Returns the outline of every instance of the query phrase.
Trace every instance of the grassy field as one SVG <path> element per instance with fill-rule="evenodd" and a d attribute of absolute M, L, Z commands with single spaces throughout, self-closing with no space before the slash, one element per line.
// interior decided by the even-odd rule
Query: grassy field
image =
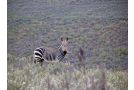
<path fill-rule="evenodd" d="M 108 90 L 127 90 L 127 81 L 128 57 L 128 15 L 127 0 L 8 0 L 7 3 L 8 9 L 7 24 L 7 44 L 8 56 L 7 60 L 8 64 L 7 69 L 8 73 L 7 78 L 8 76 L 8 90 L 105 90 L 103 89 L 99 89 L 104 87 Z M 76 62 L 75 64 L 67 65 L 63 63 L 48 64 L 44 62 L 43 66 L 33 64 L 32 57 L 33 52 L 36 47 L 45 46 L 59 47 L 59 42 L 58 40 L 60 36 L 69 36 L 69 51 L 72 53 L 67 55 L 64 60 L 66 60 L 69 62 Z M 76 53 L 79 47 L 83 47 L 85 52 L 86 60 L 86 67 L 83 73 L 83 69 L 78 67 L 78 57 L 76 57 Z M 105 67 L 102 69 L 95 68 L 97 64 L 104 64 Z"/>
<path fill-rule="evenodd" d="M 108 70 L 104 67 L 103 66 L 91 68 L 87 65 L 86 64 L 84 69 L 83 66 L 79 66 L 79 63 L 74 64 L 62 63 L 63 62 L 57 63 L 44 63 L 46 64 L 41 67 L 39 64 L 33 64 L 31 57 L 23 57 L 21 58 L 10 55 L 8 55 L 8 74 L 7 72 L 8 78 L 7 84 L 8 86 L 7 90 L 127 90 L 128 86 L 128 74 L 126 70 L 122 71 L 118 71 Z"/>

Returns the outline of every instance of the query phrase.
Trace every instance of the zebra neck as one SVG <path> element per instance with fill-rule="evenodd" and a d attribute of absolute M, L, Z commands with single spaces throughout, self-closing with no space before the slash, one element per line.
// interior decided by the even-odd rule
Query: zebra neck
<path fill-rule="evenodd" d="M 59 50 L 61 55 L 65 56 L 67 52 L 62 50 L 61 47 Z"/>
<path fill-rule="evenodd" d="M 59 61 L 63 59 L 65 56 L 67 52 L 62 50 L 63 49 L 59 49 L 59 53 L 57 57 L 57 58 Z"/>

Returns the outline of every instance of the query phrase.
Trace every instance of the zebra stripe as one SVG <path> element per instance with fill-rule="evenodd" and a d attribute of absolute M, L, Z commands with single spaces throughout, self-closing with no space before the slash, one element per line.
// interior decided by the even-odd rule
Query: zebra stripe
<path fill-rule="evenodd" d="M 39 52 L 35 52 L 35 55 L 38 56 L 42 57 L 43 53 L 42 56 Z"/>
<path fill-rule="evenodd" d="M 36 48 L 34 51 L 34 63 L 36 63 L 36 61 L 39 62 L 43 62 L 44 60 L 42 56 L 43 56 L 45 49 L 41 48 Z"/>
<path fill-rule="evenodd" d="M 45 53 L 45 49 L 41 48 L 37 48 L 36 50 L 35 48 L 34 55 L 34 60 L 35 58 L 37 62 L 43 62 L 45 59 L 46 63 L 48 61 L 61 61 L 65 56 L 67 52 L 66 51 L 62 51 L 60 48 L 55 52 L 49 52 L 48 54 L 47 50 Z M 45 56 L 45 57 L 42 56 L 46 55 Z"/>
<path fill-rule="evenodd" d="M 57 58 L 60 62 L 65 56 L 67 52 L 61 51 L 60 49 L 60 53 L 57 57 Z"/>
<path fill-rule="evenodd" d="M 40 52 L 41 55 L 43 55 L 43 54 L 45 50 L 46 49 L 40 48 L 38 48 L 34 51 Z"/>
<path fill-rule="evenodd" d="M 34 52 L 34 62 L 36 62 L 36 61 L 41 63 L 45 60 L 46 61 L 60 61 L 64 58 L 67 53 L 68 45 L 68 41 L 67 43 L 68 39 L 69 38 L 65 38 L 61 37 L 61 44 L 59 48 L 57 49 L 52 48 L 48 48 L 40 47 L 35 49 Z"/>
<path fill-rule="evenodd" d="M 52 55 L 51 55 L 53 60 L 57 59 L 56 58 L 56 56 L 53 52 Z"/>

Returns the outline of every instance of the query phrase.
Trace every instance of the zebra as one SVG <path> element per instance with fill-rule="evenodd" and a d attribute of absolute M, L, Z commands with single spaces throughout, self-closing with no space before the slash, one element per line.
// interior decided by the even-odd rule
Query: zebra
<path fill-rule="evenodd" d="M 34 58 L 34 62 L 36 65 L 36 62 L 42 63 L 41 64 L 42 67 L 43 61 L 50 62 L 57 62 L 62 61 L 66 54 L 67 54 L 68 50 L 68 37 L 64 38 L 66 37 L 63 38 L 63 37 L 60 38 L 61 44 L 59 48 L 45 47 L 39 47 L 34 50 L 34 56 L 33 54 Z"/>

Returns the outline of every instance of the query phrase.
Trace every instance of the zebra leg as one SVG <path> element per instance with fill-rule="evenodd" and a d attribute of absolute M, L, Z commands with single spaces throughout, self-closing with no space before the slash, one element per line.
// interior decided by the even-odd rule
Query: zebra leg
<path fill-rule="evenodd" d="M 43 62 L 40 62 L 41 67 L 43 64 Z"/>
<path fill-rule="evenodd" d="M 33 54 L 32 60 L 33 58 L 33 63 L 36 64 L 36 59 Z"/>
<path fill-rule="evenodd" d="M 36 60 L 34 58 L 34 64 L 36 64 Z"/>
<path fill-rule="evenodd" d="M 42 59 L 44 58 L 40 59 L 36 62 L 39 62 L 41 65 L 42 67 L 44 59 Z"/>
<path fill-rule="evenodd" d="M 40 59 L 42 60 L 40 62 L 42 67 L 43 63 L 44 59 Z"/>

